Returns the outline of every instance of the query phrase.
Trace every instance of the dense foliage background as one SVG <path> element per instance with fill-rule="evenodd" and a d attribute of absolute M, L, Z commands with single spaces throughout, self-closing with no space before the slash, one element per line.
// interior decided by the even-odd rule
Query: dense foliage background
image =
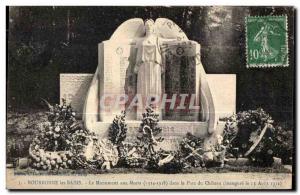
<path fill-rule="evenodd" d="M 201 53 L 204 66 L 207 73 L 218 73 L 237 74 L 237 111 L 261 107 L 269 113 L 278 121 L 293 123 L 295 66 L 294 61 L 294 9 L 290 7 L 182 7 L 7 7 L 7 14 L 7 93 L 8 111 L 26 111 L 42 108 L 41 97 L 51 102 L 59 103 L 59 73 L 94 73 L 97 66 L 97 44 L 108 39 L 119 25 L 128 19 L 136 17 L 145 19 L 150 18 L 166 17 L 172 20 L 180 26 L 189 38 L 200 43 L 202 47 Z M 289 47 L 289 68 L 256 69 L 246 69 L 245 46 L 245 29 L 244 20 L 246 15 L 281 15 L 285 13 L 288 17 Z"/>

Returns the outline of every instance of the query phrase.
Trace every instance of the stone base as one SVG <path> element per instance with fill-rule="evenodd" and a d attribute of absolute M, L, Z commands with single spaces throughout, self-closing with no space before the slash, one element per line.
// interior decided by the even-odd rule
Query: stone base
<path fill-rule="evenodd" d="M 248 158 L 237 158 L 239 159 L 233 158 L 229 158 L 226 164 L 228 165 L 237 167 L 238 166 L 248 166 L 250 163 Z"/>
<path fill-rule="evenodd" d="M 208 128 L 208 122 L 196 122 L 174 121 L 159 121 L 159 125 L 162 129 L 160 136 L 164 138 L 164 141 L 159 144 L 157 149 L 161 148 L 165 150 L 175 150 L 179 149 L 179 145 L 181 141 L 187 133 L 191 133 L 198 137 L 208 137 L 209 135 L 207 130 Z M 135 141 L 136 139 L 137 133 L 140 126 L 140 121 L 126 121 L 128 129 L 127 133 L 127 137 L 125 141 Z M 104 138 L 108 136 L 108 130 L 112 122 L 97 122 L 94 127 L 94 131 L 100 138 Z M 217 126 L 216 133 L 222 134 L 225 124 L 225 122 L 219 122 Z"/>

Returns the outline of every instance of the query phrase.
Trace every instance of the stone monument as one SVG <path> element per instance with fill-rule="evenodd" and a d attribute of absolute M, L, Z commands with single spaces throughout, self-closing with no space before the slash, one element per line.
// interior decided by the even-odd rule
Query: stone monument
<path fill-rule="evenodd" d="M 171 20 L 164 18 L 158 18 L 155 22 L 151 20 L 144 21 L 138 17 L 126 21 L 119 26 L 109 40 L 101 42 L 98 46 L 98 67 L 91 81 L 91 74 L 87 79 L 90 85 L 83 104 L 83 120 L 86 128 L 97 133 L 101 137 L 106 136 L 110 125 L 114 117 L 125 110 L 128 127 L 128 139 L 134 139 L 145 107 L 151 104 L 162 119 L 159 124 L 163 128 L 162 135 L 165 139 L 161 146 L 165 149 L 174 149 L 178 146 L 178 142 L 189 132 L 197 136 L 209 136 L 215 133 L 222 133 L 224 124 L 218 121 L 219 115 L 223 117 L 233 114 L 235 110 L 235 75 L 207 75 L 201 63 L 200 44 L 187 38 L 186 34 Z M 230 82 L 229 91 L 221 87 L 228 81 Z M 212 91 L 212 87 L 216 91 L 220 90 L 222 94 Z M 226 93 L 228 97 L 222 96 Z M 222 106 L 225 101 L 226 105 Z"/>

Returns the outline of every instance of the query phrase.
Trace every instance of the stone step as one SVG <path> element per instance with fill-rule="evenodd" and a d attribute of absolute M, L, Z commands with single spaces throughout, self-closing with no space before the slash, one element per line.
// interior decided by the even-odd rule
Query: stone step
<path fill-rule="evenodd" d="M 161 134 L 157 135 L 164 138 L 164 141 L 160 143 L 158 147 L 167 150 L 177 150 L 181 141 L 187 133 L 191 133 L 196 136 L 201 137 L 206 137 L 208 134 L 208 122 L 198 122 L 176 121 L 163 121 L 165 120 L 159 122 L 159 126 L 162 130 Z M 140 126 L 141 121 L 126 121 L 126 122 L 128 128 L 126 141 L 132 141 L 136 140 L 137 133 Z M 108 129 L 112 123 L 108 122 L 96 122 L 94 128 L 94 132 L 101 138 L 107 138 L 108 134 Z M 218 122 L 216 132 L 221 134 L 224 128 L 226 122 Z"/>

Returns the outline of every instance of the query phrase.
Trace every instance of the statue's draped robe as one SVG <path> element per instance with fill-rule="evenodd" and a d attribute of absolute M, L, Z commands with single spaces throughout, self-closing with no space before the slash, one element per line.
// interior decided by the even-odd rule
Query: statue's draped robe
<path fill-rule="evenodd" d="M 136 62 L 134 70 L 137 75 L 137 93 L 142 99 L 143 103 L 143 107 L 147 106 L 147 99 L 152 97 L 161 98 L 162 94 L 162 81 L 161 76 L 164 70 L 163 71 L 162 57 L 159 51 L 159 38 L 155 36 L 150 36 L 138 42 L 136 46 L 137 48 L 137 53 Z M 137 108 L 137 119 L 139 119 L 143 116 L 141 115 L 144 111 L 143 108 Z M 155 111 L 160 112 L 156 106 Z"/>

